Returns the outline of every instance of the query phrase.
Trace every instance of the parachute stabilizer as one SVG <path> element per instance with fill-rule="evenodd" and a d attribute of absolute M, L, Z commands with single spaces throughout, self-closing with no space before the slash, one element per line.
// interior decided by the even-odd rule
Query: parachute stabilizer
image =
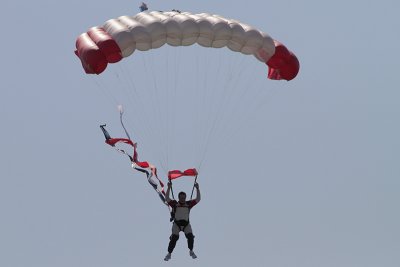
<path fill-rule="evenodd" d="M 293 79 L 297 76 L 300 66 L 300 64 L 296 56 L 290 51 L 282 44 L 274 40 L 275 46 L 275 53 L 266 63 L 269 67 L 268 78 L 274 80 L 279 80 L 283 79 L 289 81 Z"/>

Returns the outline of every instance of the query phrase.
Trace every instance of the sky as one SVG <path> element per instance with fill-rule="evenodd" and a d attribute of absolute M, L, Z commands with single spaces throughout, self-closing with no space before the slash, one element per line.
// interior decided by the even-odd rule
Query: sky
<path fill-rule="evenodd" d="M 195 236 L 196 261 L 189 257 L 184 236 L 179 240 L 170 262 L 163 263 L 170 233 L 169 214 L 143 176 L 132 171 L 128 161 L 105 144 L 98 126 L 104 122 L 113 134 L 123 136 L 115 103 L 101 89 L 108 82 L 109 92 L 120 85 L 108 77 L 100 83 L 84 74 L 79 60 L 73 53 L 77 36 L 93 26 L 102 25 L 107 19 L 137 14 L 140 1 L 18 1 L 4 0 L 0 9 L 2 28 L 2 49 L 0 113 L 1 130 L 0 147 L 0 267 L 126 266 L 157 266 L 164 264 L 179 266 L 361 267 L 400 267 L 400 217 L 398 206 L 400 202 L 400 128 L 399 57 L 400 37 L 399 2 L 394 0 L 372 1 L 314 1 L 289 1 L 147 1 L 149 8 L 155 10 L 178 9 L 195 13 L 208 12 L 239 20 L 262 30 L 283 43 L 299 57 L 301 68 L 298 77 L 291 82 L 275 82 L 260 78 L 266 70 L 254 60 L 234 61 L 245 74 L 236 76 L 235 87 L 241 92 L 252 73 L 252 85 L 240 106 L 245 111 L 233 114 L 228 121 L 219 137 L 210 142 L 199 177 L 202 200 L 191 212 L 191 221 Z M 144 131 L 153 121 L 142 127 L 134 121 L 138 114 L 132 111 L 126 115 L 128 129 L 136 134 L 143 159 L 183 169 L 189 157 L 184 148 L 197 127 L 166 134 L 171 137 L 171 159 L 161 157 L 163 147 Z M 183 51 L 175 59 L 182 57 L 184 62 L 176 75 L 182 88 L 205 87 L 211 82 L 197 81 L 197 74 L 213 73 L 212 66 L 195 74 L 183 74 L 187 66 L 186 55 Z M 140 88 L 162 84 L 158 77 L 149 81 L 149 72 L 139 70 L 133 74 Z M 190 105 L 183 107 L 178 122 L 192 119 Z M 176 181 L 177 189 L 191 190 L 192 179 Z M 185 103 L 187 95 L 178 93 L 174 101 Z M 177 70 L 176 66 L 163 73 L 167 79 Z M 252 108 L 252 88 L 259 93 Z M 230 58 L 229 50 L 216 55 Z M 158 54 L 153 54 L 152 64 L 158 63 Z"/>

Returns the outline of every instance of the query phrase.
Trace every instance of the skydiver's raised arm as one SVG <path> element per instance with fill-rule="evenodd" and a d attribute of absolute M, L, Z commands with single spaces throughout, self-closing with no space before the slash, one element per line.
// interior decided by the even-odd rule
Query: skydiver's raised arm
<path fill-rule="evenodd" d="M 201 199 L 200 188 L 199 190 L 199 185 L 196 181 L 195 185 L 196 191 L 196 203 L 199 203 Z"/>
<path fill-rule="evenodd" d="M 167 203 L 169 203 L 171 201 L 170 194 L 172 184 L 170 180 L 167 185 L 166 196 L 165 198 Z"/>

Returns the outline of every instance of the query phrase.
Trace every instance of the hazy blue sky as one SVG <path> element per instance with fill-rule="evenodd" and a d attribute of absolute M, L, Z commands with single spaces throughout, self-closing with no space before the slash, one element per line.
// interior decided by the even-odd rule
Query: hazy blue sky
<path fill-rule="evenodd" d="M 236 133 L 225 140 L 224 134 L 212 142 L 199 176 L 203 200 L 190 214 L 195 236 L 195 250 L 199 257 L 195 262 L 188 255 L 185 238 L 182 234 L 170 263 L 163 262 L 170 233 L 169 215 L 142 175 L 131 171 L 128 160 L 106 146 L 98 125 L 106 122 L 112 134 L 122 135 L 114 100 L 97 90 L 109 82 L 111 88 L 120 86 L 107 78 L 100 83 L 84 74 L 78 59 L 73 53 L 77 36 L 92 26 L 101 25 L 108 19 L 137 13 L 140 1 L 50 1 L 46 0 L 28 1 L 3 0 L 0 10 L 0 19 L 2 26 L 1 48 L 2 54 L 0 112 L 1 133 L 0 144 L 0 267 L 158 266 L 164 264 L 179 266 L 203 266 L 340 267 L 400 267 L 400 139 L 400 110 L 399 1 L 392 0 L 374 1 L 289 1 L 194 1 L 146 1 L 152 10 L 178 9 L 194 13 L 209 12 L 240 20 L 261 29 L 288 46 L 300 58 L 301 68 L 298 78 L 290 82 L 277 82 L 260 79 L 254 80 L 251 88 L 245 88 L 248 76 L 237 76 L 238 89 L 258 92 L 257 105 L 250 110 L 242 105 L 244 115 L 236 128 L 234 114 L 225 129 Z M 135 115 L 127 115 L 129 130 L 136 132 L 142 158 L 158 164 L 159 145 L 135 122 Z M 238 65 L 250 74 L 265 73 L 266 67 L 247 59 Z M 178 77 L 181 88 L 202 87 L 193 75 Z M 190 143 L 191 134 L 181 131 L 171 137 L 173 144 Z M 188 159 L 181 147 L 172 153 L 170 162 Z M 133 74 L 140 88 L 147 87 L 139 77 L 148 73 L 138 71 Z M 179 181 L 182 188 L 190 190 L 191 179 Z M 178 94 L 175 102 L 186 101 L 185 95 Z M 160 80 L 149 80 L 149 88 L 157 83 L 161 88 Z M 169 68 L 163 75 L 168 79 L 174 70 Z M 147 64 L 159 63 L 156 54 Z M 190 104 L 182 114 L 189 116 Z M 220 52 L 221 59 L 231 53 Z"/>

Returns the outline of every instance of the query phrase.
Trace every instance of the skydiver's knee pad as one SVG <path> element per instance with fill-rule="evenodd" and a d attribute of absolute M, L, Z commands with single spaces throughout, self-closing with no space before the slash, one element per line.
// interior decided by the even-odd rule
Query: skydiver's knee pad
<path fill-rule="evenodd" d="M 175 241 L 175 242 L 179 239 L 179 235 L 171 234 L 170 239 L 171 241 Z"/>
<path fill-rule="evenodd" d="M 188 240 L 194 240 L 195 235 L 194 237 L 193 233 L 188 233 L 186 234 L 185 235 Z"/>
<path fill-rule="evenodd" d="M 179 240 L 179 235 L 172 234 L 170 237 L 170 241 L 168 247 L 168 252 L 171 253 L 172 253 L 176 245 L 178 238 Z"/>
<path fill-rule="evenodd" d="M 194 244 L 194 235 L 192 233 L 189 233 L 185 234 L 185 235 L 187 239 L 187 242 L 189 250 L 193 250 Z"/>

